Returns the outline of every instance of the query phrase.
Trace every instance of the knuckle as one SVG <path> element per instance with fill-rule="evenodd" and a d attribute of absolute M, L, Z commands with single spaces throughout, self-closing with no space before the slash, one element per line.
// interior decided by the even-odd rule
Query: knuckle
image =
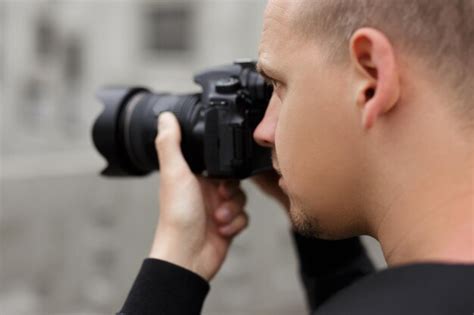
<path fill-rule="evenodd" d="M 247 214 L 244 212 L 235 218 L 231 225 L 231 230 L 230 235 L 235 236 L 247 227 L 249 223 L 249 220 Z"/>
<path fill-rule="evenodd" d="M 170 132 L 166 131 L 161 131 L 157 136 L 155 139 L 155 143 L 157 147 L 162 147 L 172 138 L 172 134 Z"/>
<path fill-rule="evenodd" d="M 188 172 L 186 168 L 170 163 L 165 167 L 160 170 L 160 172 L 175 183 L 180 183 L 178 184 L 182 187 L 188 187 L 193 184 Z"/>
<path fill-rule="evenodd" d="M 247 227 L 249 223 L 249 217 L 248 215 L 244 210 L 241 215 L 239 217 L 240 220 L 239 225 L 243 228 Z"/>
<path fill-rule="evenodd" d="M 244 209 L 243 209 L 245 205 L 245 201 L 242 199 L 240 197 L 229 202 L 228 203 L 232 211 L 235 215 L 236 216 L 239 214 L 243 213 Z"/>
<path fill-rule="evenodd" d="M 163 147 L 163 144 L 165 140 L 164 141 L 164 136 L 162 136 L 161 134 L 155 138 L 155 145 L 158 150 L 160 148 Z"/>

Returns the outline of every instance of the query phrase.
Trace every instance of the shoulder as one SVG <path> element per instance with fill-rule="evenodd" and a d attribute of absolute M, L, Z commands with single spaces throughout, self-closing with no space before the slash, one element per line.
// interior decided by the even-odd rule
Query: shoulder
<path fill-rule="evenodd" d="M 337 294 L 318 309 L 318 314 L 406 314 L 472 314 L 474 310 L 474 300 L 472 296 L 474 289 L 474 265 L 423 264 L 416 264 L 387 269 L 364 278 Z"/>

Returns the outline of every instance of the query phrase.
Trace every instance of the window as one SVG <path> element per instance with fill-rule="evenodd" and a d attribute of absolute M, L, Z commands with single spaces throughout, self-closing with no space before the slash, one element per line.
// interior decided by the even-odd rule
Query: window
<path fill-rule="evenodd" d="M 152 53 L 169 52 L 185 52 L 191 50 L 192 5 L 188 3 L 180 3 L 176 4 L 148 4 L 144 6 L 144 49 Z"/>

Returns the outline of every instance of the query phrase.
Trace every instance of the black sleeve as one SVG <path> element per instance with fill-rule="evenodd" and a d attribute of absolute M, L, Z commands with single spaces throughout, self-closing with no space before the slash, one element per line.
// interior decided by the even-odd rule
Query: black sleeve
<path fill-rule="evenodd" d="M 300 274 L 303 285 L 306 292 L 306 297 L 311 314 L 324 302 L 334 294 L 358 279 L 375 271 L 375 269 L 358 237 L 351 238 L 343 240 L 331 241 L 305 237 L 293 231 L 293 237 L 296 247 L 299 260 Z"/>
<path fill-rule="evenodd" d="M 190 314 L 188 315 L 200 314 L 205 298 L 210 288 L 208 282 L 196 274 L 186 269 L 171 263 L 161 260 L 148 258 L 144 260 L 141 268 L 122 309 L 117 315 L 177 315 Z"/>

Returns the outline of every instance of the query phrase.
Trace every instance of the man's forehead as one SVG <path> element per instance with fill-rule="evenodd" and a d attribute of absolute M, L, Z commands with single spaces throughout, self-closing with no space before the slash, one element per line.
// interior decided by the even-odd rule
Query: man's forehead
<path fill-rule="evenodd" d="M 298 1 L 296 0 L 291 1 L 289 0 L 270 0 L 267 4 L 264 14 L 263 25 L 263 30 L 271 30 L 276 27 L 281 26 L 279 27 L 284 27 L 288 26 L 290 20 L 290 16 L 292 9 Z"/>
<path fill-rule="evenodd" d="M 287 8 L 289 4 L 287 0 L 270 0 L 267 5 L 264 15 L 263 24 L 263 30 L 261 35 L 261 39 L 259 49 L 259 53 L 265 51 L 264 47 L 271 43 L 273 43 L 280 38 L 285 36 L 284 32 L 287 32 L 289 19 L 288 16 L 288 12 Z"/>
<path fill-rule="evenodd" d="M 264 15 L 279 14 L 284 15 L 288 13 L 291 8 L 293 3 L 297 2 L 297 0 L 269 0 L 265 9 L 265 11 Z"/>
<path fill-rule="evenodd" d="M 259 46 L 259 61 L 262 65 L 264 64 L 271 63 L 271 59 L 274 58 L 274 52 L 282 52 L 289 47 L 289 42 L 292 38 L 291 34 L 292 30 L 292 24 L 291 22 L 297 6 L 300 1 L 296 0 L 270 0 L 265 10 L 263 22 L 263 29 Z"/>

